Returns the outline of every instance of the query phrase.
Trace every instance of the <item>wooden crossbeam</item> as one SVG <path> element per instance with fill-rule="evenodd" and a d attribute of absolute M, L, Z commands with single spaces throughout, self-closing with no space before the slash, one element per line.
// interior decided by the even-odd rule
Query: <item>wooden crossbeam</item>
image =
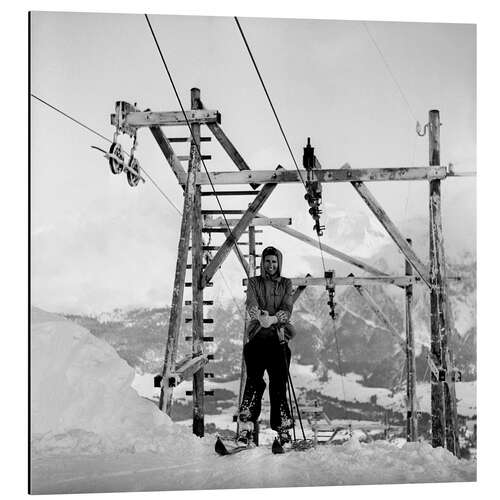
<path fill-rule="evenodd" d="M 151 127 L 150 129 L 152 134 L 159 146 L 166 159 L 173 171 L 177 179 L 180 180 L 186 173 L 182 165 L 177 157 L 168 140 L 164 134 L 160 127 Z"/>
<path fill-rule="evenodd" d="M 419 258 L 384 210 L 364 183 L 360 181 L 355 181 L 350 183 L 365 202 L 375 216 L 383 226 L 415 270 L 426 284 L 430 287 L 429 276 L 429 270 Z M 347 163 L 343 168 L 349 171 L 350 167 Z"/>
<path fill-rule="evenodd" d="M 368 292 L 366 289 L 359 285 L 356 285 L 355 288 L 361 296 L 362 296 L 378 318 L 379 318 L 386 328 L 395 338 L 400 346 L 404 349 L 406 349 L 406 345 L 400 335 L 391 322 L 380 307 Z"/>
<path fill-rule="evenodd" d="M 192 141 L 190 137 L 169 137 L 168 140 L 172 143 L 180 143 Z M 207 136 L 208 137 L 201 137 L 199 138 L 200 142 L 209 142 L 211 141 L 211 137 Z"/>
<path fill-rule="evenodd" d="M 210 172 L 210 180 L 205 172 L 200 174 L 197 179 L 197 183 L 201 185 L 209 185 L 210 181 L 214 185 L 256 183 L 254 184 L 273 183 L 288 183 L 301 182 L 301 175 L 303 179 L 309 178 L 313 181 L 318 181 L 324 183 L 338 182 L 369 181 L 379 182 L 384 181 L 400 181 L 442 179 L 447 177 L 447 168 L 440 166 L 433 167 L 374 168 L 362 169 L 311 169 L 309 176 L 307 170 L 300 170 L 300 176 L 298 170 L 284 170 L 280 172 L 269 170 L 261 170 L 233 172 L 228 171 Z"/>
<path fill-rule="evenodd" d="M 203 197 L 208 196 L 243 196 L 250 195 L 254 196 L 258 193 L 255 191 L 246 191 L 242 190 L 238 191 L 237 190 L 234 190 L 230 191 L 205 191 L 201 194 Z"/>
<path fill-rule="evenodd" d="M 363 277 L 352 276 L 340 277 L 336 276 L 331 279 L 334 285 L 339 286 L 374 285 L 372 284 L 390 284 L 402 287 L 412 284 L 420 283 L 423 281 L 417 276 L 361 276 Z M 290 278 L 293 286 L 325 286 L 326 281 L 324 277 L 310 277 L 296 277 Z M 243 279 L 242 282 L 245 287 L 248 283 L 248 279 Z"/>
<path fill-rule="evenodd" d="M 169 385 L 175 381 L 175 385 L 177 385 L 182 381 L 187 379 L 190 377 L 206 364 L 208 363 L 208 355 L 200 355 L 195 357 L 188 360 L 176 369 L 174 381 L 169 380 Z"/>
<path fill-rule="evenodd" d="M 142 127 L 161 126 L 176 126 L 186 124 L 186 120 L 182 111 L 155 112 L 149 111 L 144 112 L 131 112 L 125 115 L 124 122 L 125 126 L 138 128 Z M 215 110 L 185 110 L 186 116 L 190 124 L 197 124 L 220 123 L 220 113 Z M 116 114 L 111 114 L 111 125 L 115 126 L 117 122 Z"/>
<path fill-rule="evenodd" d="M 291 225 L 293 219 L 289 218 L 278 218 L 254 217 L 251 222 L 251 226 L 278 226 Z M 209 219 L 204 222 L 204 227 L 222 227 L 227 228 L 226 221 L 229 226 L 236 226 L 241 219 L 226 219 L 219 217 L 220 218 Z"/>
<path fill-rule="evenodd" d="M 237 247 L 236 243 L 240 237 L 250 224 L 254 225 L 253 220 L 257 211 L 262 207 L 265 202 L 276 188 L 276 184 L 266 184 L 255 198 L 232 231 L 231 235 L 227 236 L 226 240 L 213 259 L 203 273 L 201 284 L 203 288 L 210 280 L 222 264 L 231 249 Z M 277 171 L 283 168 L 278 166 Z"/>
<path fill-rule="evenodd" d="M 371 265 L 361 260 L 337 250 L 323 243 L 320 244 L 318 241 L 292 228 L 288 227 L 275 225 L 274 227 L 278 230 L 290 235 L 316 248 L 320 248 L 325 252 L 341 260 L 357 267 L 363 270 L 374 274 L 383 276 L 388 275 Z M 258 215 L 264 216 L 262 213 Z"/>

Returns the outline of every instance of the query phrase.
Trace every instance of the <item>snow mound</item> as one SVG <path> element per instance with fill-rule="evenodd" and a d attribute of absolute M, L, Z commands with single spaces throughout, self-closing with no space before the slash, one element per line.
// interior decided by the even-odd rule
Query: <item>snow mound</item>
<path fill-rule="evenodd" d="M 35 455 L 74 454 L 80 453 L 91 454 L 118 452 L 166 452 L 173 447 L 186 447 L 194 452 L 202 444 L 187 429 L 172 423 L 171 419 L 157 408 L 152 402 L 140 397 L 131 386 L 135 372 L 116 352 L 109 344 L 95 337 L 85 329 L 57 315 L 34 309 L 32 313 L 31 334 L 31 415 L 32 450 Z"/>

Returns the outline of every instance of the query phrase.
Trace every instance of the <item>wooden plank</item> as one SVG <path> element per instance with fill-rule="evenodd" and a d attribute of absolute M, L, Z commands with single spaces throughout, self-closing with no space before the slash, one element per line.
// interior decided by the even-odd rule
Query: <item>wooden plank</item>
<path fill-rule="evenodd" d="M 278 226 L 291 225 L 293 219 L 289 218 L 276 218 L 258 217 L 254 217 L 251 222 L 251 226 Z M 204 227 L 222 227 L 226 228 L 226 222 L 221 216 L 220 218 L 216 218 L 204 221 Z M 239 223 L 240 219 L 227 219 L 227 223 L 231 226 L 235 226 Z"/>
<path fill-rule="evenodd" d="M 176 380 L 176 385 L 177 385 L 184 380 L 186 380 L 202 369 L 204 365 L 208 363 L 208 357 L 205 355 L 199 355 L 199 356 L 192 358 L 188 361 L 180 366 L 179 367 L 175 374 Z"/>
<path fill-rule="evenodd" d="M 428 269 L 418 257 L 412 248 L 408 244 L 400 232 L 365 184 L 359 181 L 351 182 L 351 184 L 365 202 L 375 216 L 386 230 L 393 240 L 416 271 L 427 285 L 430 286 L 429 282 Z"/>
<path fill-rule="evenodd" d="M 320 244 L 318 241 L 292 228 L 283 226 L 273 226 L 278 230 L 290 235 L 316 248 L 320 248 L 325 252 L 341 260 L 373 274 L 383 276 L 388 274 L 361 260 L 337 250 L 323 243 Z M 263 213 L 258 215 L 260 215 L 264 217 Z"/>
<path fill-rule="evenodd" d="M 349 286 L 381 284 L 390 284 L 403 287 L 409 284 L 422 283 L 421 279 L 417 276 L 348 276 L 344 277 L 334 276 L 332 279 L 334 286 Z M 325 286 L 325 277 L 311 277 L 310 275 L 305 277 L 294 277 L 290 278 L 293 286 Z M 242 282 L 245 287 L 247 284 L 247 279 L 243 279 Z"/>
<path fill-rule="evenodd" d="M 182 111 L 177 111 L 157 112 L 148 111 L 144 112 L 131 112 L 126 115 L 124 121 L 125 126 L 138 128 L 142 127 L 161 126 L 177 126 L 186 124 L 186 120 Z M 201 124 L 216 123 L 220 122 L 220 115 L 218 111 L 214 110 L 185 110 L 186 116 L 190 124 Z M 116 126 L 116 114 L 111 114 L 111 124 Z"/>
<path fill-rule="evenodd" d="M 215 123 L 206 124 L 210 130 L 221 145 L 228 155 L 232 160 L 240 171 L 245 170 L 250 170 L 250 168 L 238 151 L 229 139 L 221 128 L 219 124 Z"/>
<path fill-rule="evenodd" d="M 197 185 L 195 191 L 193 210 L 192 241 L 192 321 L 192 351 L 193 357 L 201 356 L 204 351 L 204 332 L 203 301 L 204 287 L 200 284 L 203 271 L 202 233 L 201 186 Z M 193 373 L 193 433 L 200 437 L 204 437 L 204 398 L 205 394 L 204 385 L 205 380 L 203 365 Z M 195 164 L 197 171 L 197 176 L 200 171 L 200 123 L 193 123 L 191 127 L 192 137 L 189 163 Z M 193 111 L 197 109 L 200 96 L 199 89 L 192 88 L 191 93 L 191 107 Z"/>
<path fill-rule="evenodd" d="M 298 285 L 294 291 L 292 297 L 292 303 L 295 304 L 295 303 L 300 297 L 305 290 L 307 286 L 308 285 Z M 305 278 L 307 279 L 308 278 L 312 276 L 308 273 Z"/>
<path fill-rule="evenodd" d="M 184 290 L 189 239 L 191 231 L 196 177 L 198 168 L 196 162 L 188 164 L 188 180 L 184 194 L 184 200 L 179 241 L 178 246 L 176 269 L 175 273 L 171 309 L 163 367 L 162 372 L 162 383 L 159 401 L 159 409 L 170 415 L 172 404 L 172 395 L 173 389 L 168 383 L 165 385 L 164 381 L 168 381 L 174 374 L 182 312 L 182 306 Z"/>
<path fill-rule="evenodd" d="M 245 210 L 236 210 L 230 209 L 226 210 L 214 209 L 205 209 L 201 211 L 202 216 L 203 215 L 211 215 L 226 214 L 230 215 L 241 214 L 245 213 Z"/>
<path fill-rule="evenodd" d="M 371 296 L 366 289 L 358 285 L 354 287 L 358 292 L 365 300 L 377 317 L 383 324 L 386 328 L 395 338 L 400 346 L 401 346 L 404 350 L 406 346 L 399 333 L 395 328 L 389 319 L 385 314 L 380 307 Z"/>
<path fill-rule="evenodd" d="M 435 178 L 444 179 L 448 173 L 446 167 L 437 166 L 435 167 L 408 167 L 398 168 L 338 169 L 313 169 L 309 175 L 311 180 L 325 183 L 362 181 L 367 182 L 429 180 Z M 197 182 L 202 185 L 210 185 L 211 179 L 213 185 L 242 184 L 254 183 L 258 184 L 269 183 L 287 183 L 302 182 L 297 170 L 284 170 L 280 172 L 269 170 L 247 170 L 239 172 L 222 171 L 210 172 L 210 180 L 205 173 L 201 173 Z M 304 180 L 308 175 L 306 170 L 299 170 Z"/>
<path fill-rule="evenodd" d="M 164 134 L 160 127 L 151 127 L 150 129 L 152 134 L 159 146 L 166 159 L 173 171 L 175 176 L 179 180 L 185 176 L 185 171 L 182 165 L 177 157 L 168 140 Z"/>
<path fill-rule="evenodd" d="M 227 237 L 225 242 L 205 270 L 203 274 L 202 285 L 209 282 L 211 278 L 220 267 L 231 249 L 236 246 L 236 243 L 243 233 L 253 221 L 255 214 L 263 205 L 272 193 L 276 187 L 276 184 L 266 184 L 255 198 L 234 228 L 231 235 Z M 280 170 L 282 167 L 278 167 Z"/>
<path fill-rule="evenodd" d="M 172 143 L 182 143 L 191 141 L 191 137 L 171 137 L 167 139 L 169 140 L 168 141 Z M 200 142 L 209 142 L 211 141 L 211 137 L 207 136 L 208 137 L 200 137 Z"/>
<path fill-rule="evenodd" d="M 241 171 L 246 170 L 250 170 L 250 168 L 238 151 L 229 139 L 221 128 L 218 123 L 209 123 L 207 125 L 210 130 L 239 170 Z M 251 187 L 255 189 L 258 187 L 258 184 L 251 184 Z"/>
<path fill-rule="evenodd" d="M 259 193 L 256 191 L 250 191 L 238 190 L 226 191 L 222 190 L 224 191 L 206 191 L 202 192 L 202 196 L 216 196 L 214 195 L 221 196 L 244 196 L 248 195 L 255 196 Z"/>

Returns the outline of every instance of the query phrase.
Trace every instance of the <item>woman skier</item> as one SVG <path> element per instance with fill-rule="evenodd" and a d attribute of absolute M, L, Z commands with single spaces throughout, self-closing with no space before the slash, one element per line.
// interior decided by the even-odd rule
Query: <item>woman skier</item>
<path fill-rule="evenodd" d="M 250 319 L 247 329 L 248 341 L 245 345 L 243 351 L 247 372 L 247 379 L 239 411 L 239 432 L 238 441 L 247 445 L 252 442 L 254 428 L 261 411 L 261 401 L 266 385 L 263 378 L 264 372 L 268 372 L 271 413 L 269 426 L 278 433 L 278 439 L 281 445 L 291 441 L 289 430 L 293 425 L 286 396 L 286 391 L 291 353 L 287 343 L 295 334 L 293 327 L 289 321 L 293 308 L 291 279 L 281 277 L 282 255 L 278 249 L 270 246 L 263 250 L 261 260 L 261 276 L 251 277 L 248 282 L 246 306 Z"/>

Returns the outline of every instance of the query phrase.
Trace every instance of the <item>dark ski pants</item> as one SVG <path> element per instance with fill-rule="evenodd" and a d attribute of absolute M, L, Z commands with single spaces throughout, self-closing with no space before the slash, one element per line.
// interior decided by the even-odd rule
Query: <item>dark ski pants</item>
<path fill-rule="evenodd" d="M 250 341 L 245 345 L 243 350 L 247 373 L 247 378 L 241 405 L 239 410 L 240 420 L 249 420 L 256 423 L 261 412 L 261 401 L 266 385 L 263 378 L 265 370 L 267 371 L 269 380 L 269 390 L 271 410 L 270 423 L 271 428 L 278 432 L 291 428 L 293 424 L 287 399 L 287 382 L 291 353 L 287 344 L 280 344 L 277 333 L 273 328 L 263 329 Z"/>

